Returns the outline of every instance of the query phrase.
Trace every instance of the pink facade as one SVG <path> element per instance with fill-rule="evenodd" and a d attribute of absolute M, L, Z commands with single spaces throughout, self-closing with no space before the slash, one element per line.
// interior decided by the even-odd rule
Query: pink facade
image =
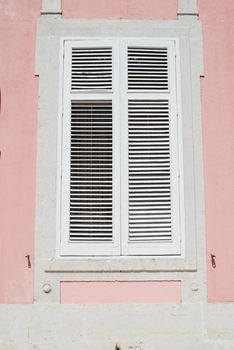
<path fill-rule="evenodd" d="M 28 269 L 26 255 L 30 255 L 33 267 L 35 221 L 35 185 L 36 135 L 38 87 L 38 79 L 34 75 L 36 22 L 40 11 L 40 1 L 9 1 L 1 0 L 0 5 L 0 30 L 1 34 L 0 47 L 1 66 L 0 70 L 1 92 L 0 141 L 1 159 L 0 184 L 0 267 L 0 298 L 1 302 L 29 303 L 33 301 L 33 268 Z"/>
<path fill-rule="evenodd" d="M 1 108 L 0 123 L 0 149 L 1 153 L 0 166 L 0 297 L 0 303 L 32 303 L 34 299 L 34 248 L 35 226 L 35 197 L 37 120 L 38 98 L 38 78 L 34 75 L 35 63 L 36 22 L 40 14 L 40 0 L 0 0 L 0 30 L 1 34 L 0 47 Z M 203 24 L 205 76 L 201 78 L 202 121 L 205 187 L 205 209 L 207 250 L 208 290 L 208 298 L 209 302 L 234 301 L 234 261 L 233 257 L 234 231 L 233 217 L 234 207 L 234 164 L 233 160 L 234 140 L 233 134 L 234 124 L 233 72 L 234 46 L 232 38 L 234 33 L 234 3 L 230 0 L 199 0 L 199 17 Z M 140 19 L 177 19 L 177 0 L 146 0 L 123 0 L 119 1 L 95 0 L 64 0 L 62 4 L 63 18 L 104 18 L 113 19 L 117 18 Z M 180 289 L 179 282 L 166 282 L 168 286 L 159 281 L 157 287 L 152 290 L 152 285 L 145 285 L 144 295 L 139 291 L 140 298 L 133 299 L 136 302 L 180 302 Z M 85 299 L 87 284 L 82 291 L 81 300 L 76 293 L 79 283 L 63 282 L 62 287 L 61 301 L 65 303 L 74 302 L 105 302 L 104 298 L 92 300 L 92 296 Z M 132 302 L 130 295 L 125 291 L 126 285 L 132 290 L 135 282 L 118 283 L 115 290 L 115 284 L 111 285 L 110 302 Z M 216 255 L 216 268 L 212 268 L 210 254 Z M 26 255 L 30 255 L 32 268 L 28 267 Z M 124 295 L 119 300 L 115 298 L 116 293 Z M 95 287 L 94 283 L 90 290 Z"/>
<path fill-rule="evenodd" d="M 82 304 L 89 303 L 99 303 L 103 304 L 108 303 L 175 303 L 181 303 L 181 285 L 180 281 L 137 281 L 129 281 L 125 282 L 123 281 L 107 282 L 61 282 L 61 303 L 69 304 L 76 303 Z"/>
<path fill-rule="evenodd" d="M 111 0 L 113 1 L 105 0 L 97 0 L 99 1 L 91 0 L 86 1 L 80 0 L 67 0 L 63 2 L 63 18 L 88 18 L 127 19 L 177 19 L 177 0 L 171 0 L 167 1 L 161 0 Z"/>
<path fill-rule="evenodd" d="M 204 41 L 204 54 L 205 76 L 202 80 L 202 107 L 205 185 L 206 217 L 207 256 L 208 278 L 208 297 L 209 301 L 234 301 L 234 280 L 233 271 L 234 267 L 233 254 L 233 246 L 234 242 L 233 229 L 233 223 L 234 201 L 233 193 L 234 189 L 234 179 L 233 174 L 234 170 L 233 155 L 234 140 L 233 136 L 234 118 L 233 120 L 234 103 L 234 99 L 232 95 L 234 84 L 233 70 L 234 50 L 234 45 L 231 39 L 234 33 L 234 24 L 232 18 L 234 11 L 234 5 L 233 1 L 227 1 L 199 0 L 199 9 L 200 17 L 203 23 Z M 210 254 L 216 255 L 216 269 L 212 268 L 210 260 Z"/>

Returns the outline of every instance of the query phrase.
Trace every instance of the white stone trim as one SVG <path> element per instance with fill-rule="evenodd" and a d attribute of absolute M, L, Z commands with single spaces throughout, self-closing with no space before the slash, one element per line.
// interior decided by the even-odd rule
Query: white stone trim
<path fill-rule="evenodd" d="M 41 7 L 41 15 L 57 15 L 62 13 L 62 7 L 61 0 L 42 0 Z"/>
<path fill-rule="evenodd" d="M 181 16 L 188 16 L 186 15 L 194 16 L 198 16 L 198 11 L 197 0 L 178 0 L 178 15 Z"/>
<path fill-rule="evenodd" d="M 35 286 L 35 297 L 37 302 L 59 302 L 59 282 L 63 280 L 75 281 L 85 277 L 91 280 L 100 280 L 104 275 L 110 280 L 115 280 L 117 274 L 124 276 L 123 278 L 131 280 L 134 275 L 143 280 L 157 279 L 163 276 L 167 279 L 182 280 L 183 292 L 183 300 L 190 300 L 191 294 L 190 284 L 197 283 L 200 292 L 196 294 L 198 299 L 203 301 L 206 296 L 205 285 L 205 246 L 203 165 L 202 160 L 200 101 L 200 86 L 199 77 L 203 73 L 201 24 L 198 20 L 190 22 L 173 20 L 160 21 L 128 20 L 55 20 L 46 15 L 39 19 L 38 26 L 36 60 L 36 70 L 40 77 L 39 92 L 38 136 L 37 173 L 36 245 L 35 262 L 36 271 Z M 184 155 L 185 229 L 185 256 L 181 258 L 156 257 L 96 258 L 59 258 L 56 254 L 56 240 L 57 220 L 56 216 L 57 178 L 58 148 L 61 147 L 58 136 L 61 125 L 61 109 L 59 92 L 62 85 L 59 66 L 62 61 L 61 42 L 62 38 L 72 39 L 79 36 L 88 37 L 133 37 L 165 38 L 178 37 L 180 48 L 182 82 L 182 105 L 180 123 L 182 123 L 183 134 L 182 138 Z M 46 283 L 52 284 L 52 293 L 44 293 L 42 287 Z"/>
<path fill-rule="evenodd" d="M 55 303 L 31 305 L 7 304 L 0 304 L 0 349 L 10 350 L 62 350 L 66 349 L 73 350 L 91 350 L 95 349 L 114 350 L 117 342 L 121 350 L 153 350 L 157 349 L 164 350 L 233 350 L 234 338 L 234 303 L 216 303 L 206 305 L 193 301 L 193 303 L 182 304 L 110 304 L 68 305 Z"/>

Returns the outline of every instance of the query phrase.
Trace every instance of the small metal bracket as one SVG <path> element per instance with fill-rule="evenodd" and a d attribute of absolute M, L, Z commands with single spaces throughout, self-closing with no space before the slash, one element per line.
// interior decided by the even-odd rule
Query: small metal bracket
<path fill-rule="evenodd" d="M 27 258 L 28 268 L 31 269 L 31 264 L 30 255 L 26 255 L 25 258 Z"/>
<path fill-rule="evenodd" d="M 216 256 L 213 254 L 209 255 L 211 256 L 211 263 L 213 268 L 216 268 L 216 259 L 215 261 Z"/>

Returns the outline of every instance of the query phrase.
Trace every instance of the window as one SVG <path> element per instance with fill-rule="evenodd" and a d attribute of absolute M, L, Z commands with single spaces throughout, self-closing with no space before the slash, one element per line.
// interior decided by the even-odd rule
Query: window
<path fill-rule="evenodd" d="M 205 276 L 196 270 L 204 257 L 204 214 L 202 136 L 200 105 L 200 75 L 204 74 L 203 69 L 202 38 L 202 29 L 200 20 L 107 20 L 54 19 L 49 16 L 38 21 L 37 30 L 36 73 L 39 77 L 39 90 L 37 164 L 36 233 L 35 272 L 35 299 L 41 302 L 60 302 L 59 286 L 61 281 L 134 280 L 183 280 L 183 295 L 191 295 L 190 282 L 200 276 Z M 76 111 L 86 110 L 86 123 L 89 130 L 101 101 L 105 101 L 102 119 L 107 118 L 111 110 L 111 135 L 112 175 L 111 179 L 112 193 L 111 210 L 112 214 L 107 217 L 112 226 L 111 236 L 114 241 L 76 242 L 77 236 L 70 240 L 70 213 L 71 121 L 74 120 Z M 170 203 L 171 233 L 172 239 L 135 241 L 129 240 L 129 224 L 142 227 L 150 226 L 152 217 L 144 211 L 129 218 L 129 203 L 137 210 L 135 203 L 138 199 L 143 206 L 154 203 L 155 197 L 146 197 L 148 183 L 144 180 L 128 188 L 128 182 L 136 156 L 140 155 L 139 171 L 146 168 L 140 163 L 145 161 L 145 143 L 143 149 L 136 147 L 129 137 L 130 131 L 140 133 L 139 137 L 153 130 L 153 124 L 149 111 L 155 109 L 155 102 L 168 101 L 167 113 L 169 121 L 170 163 Z M 168 69 L 162 78 L 163 89 L 134 88 L 135 74 L 129 75 L 129 90 L 128 86 L 128 56 L 133 66 L 138 60 L 132 59 L 133 52 L 127 47 L 137 49 L 136 55 L 142 49 L 167 49 L 167 57 Z M 111 55 L 105 50 L 105 55 L 110 57 L 111 65 L 105 65 L 105 78 L 97 79 L 95 84 L 104 85 L 105 89 L 87 89 L 88 79 L 82 79 L 86 74 L 76 74 L 71 85 L 72 47 L 75 55 L 87 46 L 92 51 L 98 48 L 111 48 Z M 137 75 L 143 74 L 143 80 L 151 87 L 151 74 L 135 66 Z M 53 292 L 48 294 L 44 293 L 42 287 L 46 282 L 51 284 Z M 143 123 L 133 130 L 143 108 L 144 112 L 140 117 Z M 130 144 L 135 148 L 131 149 L 133 159 L 130 159 Z M 130 192 L 136 187 L 140 190 Z M 151 153 L 158 151 L 150 148 Z M 152 70 L 152 61 L 148 68 Z M 156 113 L 153 118 L 158 121 Z M 104 148 L 106 157 L 108 149 Z M 92 147 L 98 147 L 93 142 Z"/>
<path fill-rule="evenodd" d="M 175 59 L 179 44 L 175 39 L 135 38 L 93 39 L 64 40 L 63 83 L 62 161 L 61 196 L 60 254 L 64 256 L 83 255 L 91 256 L 162 255 L 181 255 L 181 222 L 183 209 L 181 203 L 181 164 L 178 116 L 178 98 L 179 90 L 178 64 Z"/>

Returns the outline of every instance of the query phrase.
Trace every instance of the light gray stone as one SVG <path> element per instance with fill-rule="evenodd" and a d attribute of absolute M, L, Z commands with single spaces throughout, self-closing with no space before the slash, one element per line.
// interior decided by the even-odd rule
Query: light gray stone
<path fill-rule="evenodd" d="M 61 6 L 61 0 L 42 0 L 41 7 L 41 14 L 61 14 L 62 9 Z"/>

